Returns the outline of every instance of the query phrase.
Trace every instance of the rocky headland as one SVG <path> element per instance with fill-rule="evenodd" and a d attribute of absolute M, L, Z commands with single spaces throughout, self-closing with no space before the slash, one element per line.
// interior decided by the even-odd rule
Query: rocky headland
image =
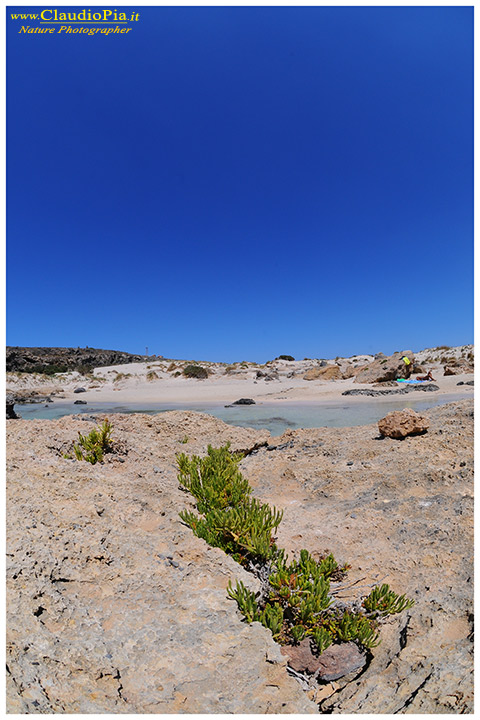
<path fill-rule="evenodd" d="M 291 430 L 274 439 L 268 432 L 231 427 L 212 417 L 191 412 L 112 416 L 114 452 L 95 465 L 63 457 L 71 452 L 74 440 L 97 426 L 95 416 L 70 416 L 55 420 L 15 420 L 7 423 L 7 692 L 9 713 L 473 713 L 473 401 L 468 399 L 428 410 L 428 431 L 400 440 L 380 436 L 377 426 Z M 370 652 L 367 664 L 344 676 L 311 685 L 307 673 L 287 671 L 287 657 L 260 623 L 247 624 L 226 591 L 229 580 L 241 580 L 254 591 L 259 581 L 224 553 L 196 537 L 178 516 L 181 509 L 193 509 L 193 498 L 179 488 L 175 454 L 205 454 L 208 443 L 218 447 L 228 442 L 246 454 L 240 468 L 259 499 L 285 511 L 278 533 L 278 544 L 294 556 L 304 547 L 315 553 L 332 551 L 339 563 L 350 563 L 351 571 L 335 592 L 338 600 L 353 601 L 367 594 L 372 585 L 384 583 L 416 600 L 414 607 L 383 622 L 380 645 Z"/>
<path fill-rule="evenodd" d="M 111 366 L 129 363 L 141 362 L 150 359 L 146 356 L 137 355 L 120 351 L 89 348 L 41 347 L 29 347 L 7 346 L 6 351 L 6 372 L 39 373 L 45 373 L 49 375 L 61 372 L 75 371 L 88 372 L 97 367 Z"/>

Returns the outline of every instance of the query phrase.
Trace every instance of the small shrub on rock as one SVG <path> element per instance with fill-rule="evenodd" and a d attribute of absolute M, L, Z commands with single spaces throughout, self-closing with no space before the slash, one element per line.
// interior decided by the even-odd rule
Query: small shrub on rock
<path fill-rule="evenodd" d="M 278 356 L 277 360 L 294 361 L 295 361 L 295 358 L 293 356 L 289 355 L 282 355 Z"/>
<path fill-rule="evenodd" d="M 84 460 L 93 464 L 103 461 L 104 454 L 112 451 L 111 437 L 112 426 L 106 418 L 100 429 L 94 428 L 88 435 L 84 436 L 79 432 L 78 443 L 74 444 L 73 448 L 75 456 L 79 460 Z"/>
<path fill-rule="evenodd" d="M 266 560 L 272 557 L 276 550 L 272 537 L 272 532 L 277 530 L 283 514 L 254 499 L 250 499 L 251 488 L 237 468 L 242 456 L 229 454 L 229 445 L 218 449 L 209 446 L 205 459 L 194 455 L 190 460 L 184 453 L 176 456 L 180 473 L 178 477 L 180 484 L 197 499 L 197 509 L 204 517 L 189 511 L 180 512 L 180 517 L 194 532 L 197 536 L 206 540 L 210 545 L 221 548 L 239 562 L 246 565 L 249 560 Z"/>
<path fill-rule="evenodd" d="M 275 640 L 284 645 L 298 644 L 307 637 L 319 655 L 333 643 L 354 642 L 361 648 L 368 650 L 378 645 L 380 620 L 384 616 L 412 607 L 414 602 L 396 594 L 386 585 L 375 587 L 363 603 L 363 609 L 335 605 L 330 589 L 330 582 L 341 580 L 347 574 L 348 564 L 340 567 L 331 553 L 316 559 L 305 549 L 301 550 L 299 558 L 289 562 L 285 550 L 275 546 L 274 537 L 282 518 L 282 512 L 250 497 L 252 489 L 238 469 L 242 456 L 229 453 L 229 444 L 216 450 L 209 445 L 207 457 L 177 455 L 179 471 L 178 479 L 183 489 L 187 490 L 197 499 L 197 513 L 185 510 L 180 513 L 181 518 L 197 536 L 206 540 L 210 545 L 221 548 L 249 570 L 255 572 L 262 582 L 262 590 L 256 594 L 237 581 L 235 589 L 229 581 L 227 593 L 235 601 L 248 623 L 257 621 L 270 629 Z"/>

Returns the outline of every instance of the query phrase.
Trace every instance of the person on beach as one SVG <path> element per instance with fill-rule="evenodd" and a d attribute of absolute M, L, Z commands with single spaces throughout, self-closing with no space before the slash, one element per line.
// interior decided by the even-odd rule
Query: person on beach
<path fill-rule="evenodd" d="M 435 380 L 432 375 L 431 371 L 430 371 L 424 376 L 418 376 L 415 378 L 419 381 L 435 381 Z"/>

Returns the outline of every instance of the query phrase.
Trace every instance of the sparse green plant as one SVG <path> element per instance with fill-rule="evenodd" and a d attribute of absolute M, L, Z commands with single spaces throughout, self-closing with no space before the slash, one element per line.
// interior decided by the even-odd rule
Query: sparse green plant
<path fill-rule="evenodd" d="M 103 423 L 98 429 L 94 428 L 88 435 L 84 436 L 79 431 L 78 436 L 78 443 L 74 443 L 73 448 L 75 456 L 78 460 L 84 460 L 93 464 L 103 461 L 104 454 L 112 451 L 111 438 L 112 426 L 106 418 Z"/>
<path fill-rule="evenodd" d="M 125 379 L 129 377 L 131 377 L 131 373 L 127 373 L 117 372 L 116 376 L 114 377 L 113 382 L 117 382 Z"/>
<path fill-rule="evenodd" d="M 379 634 L 376 629 L 377 625 L 375 621 L 364 616 L 360 613 L 356 614 L 346 610 L 339 620 L 336 626 L 336 635 L 339 640 L 345 642 L 354 641 L 368 649 L 375 647 L 380 643 Z"/>
<path fill-rule="evenodd" d="M 180 513 L 181 518 L 197 536 L 206 540 L 210 545 L 221 548 L 248 569 L 262 567 L 267 570 L 268 578 L 258 596 L 238 580 L 234 589 L 230 581 L 227 591 L 249 623 L 257 621 L 270 629 L 275 640 L 282 644 L 298 643 L 308 637 L 319 655 L 333 643 L 353 641 L 367 650 L 379 644 L 379 621 L 382 616 L 412 607 L 413 601 L 390 591 L 388 585 L 375 588 L 364 601 L 365 612 L 335 609 L 330 591 L 330 581 L 338 581 L 346 575 L 349 565 L 340 566 L 330 553 L 316 559 L 306 549 L 302 549 L 297 559 L 289 561 L 285 550 L 275 546 L 273 535 L 277 530 L 282 518 L 282 513 L 251 497 L 252 489 L 239 470 L 242 455 L 231 453 L 228 444 L 220 449 L 209 446 L 206 457 L 177 455 L 180 485 L 195 497 L 197 513 L 185 510 Z"/>
<path fill-rule="evenodd" d="M 332 633 L 327 630 L 323 627 L 316 627 L 312 633 L 312 637 L 316 645 L 317 651 L 318 654 L 322 654 L 333 642 L 333 638 Z"/>
<path fill-rule="evenodd" d="M 235 590 L 231 584 L 230 580 L 226 591 L 231 598 L 237 601 L 237 605 L 247 621 L 250 623 L 258 619 L 258 608 L 255 595 L 256 594 L 246 588 L 242 581 L 237 581 Z"/>
<path fill-rule="evenodd" d="M 278 356 L 277 360 L 294 361 L 295 361 L 295 358 L 293 356 L 289 355 L 282 355 Z"/>
<path fill-rule="evenodd" d="M 384 584 L 373 588 L 370 594 L 364 599 L 363 604 L 368 613 L 375 613 L 381 615 L 389 615 L 401 612 L 405 609 L 411 608 L 414 604 L 414 600 L 409 600 L 403 595 L 400 596 L 390 589 L 388 584 Z"/>
<path fill-rule="evenodd" d="M 266 560 L 275 556 L 276 548 L 271 534 L 277 530 L 283 514 L 255 499 L 250 498 L 251 488 L 238 469 L 241 455 L 230 454 L 228 445 L 215 449 L 209 445 L 206 458 L 194 456 L 190 459 L 184 454 L 176 455 L 180 472 L 178 478 L 181 485 L 197 499 L 197 509 L 204 517 L 198 516 L 188 511 L 183 511 L 180 516 L 192 529 L 196 535 L 203 538 L 212 545 L 221 548 L 239 562 L 245 564 L 250 560 L 259 558 Z"/>
<path fill-rule="evenodd" d="M 180 442 L 183 444 L 187 444 L 189 440 L 188 436 L 186 435 L 185 435 Z"/>
<path fill-rule="evenodd" d="M 147 381 L 153 381 L 159 377 L 155 371 L 153 369 L 146 374 L 146 377 Z"/>
<path fill-rule="evenodd" d="M 171 362 L 168 367 L 167 370 L 167 372 L 172 372 L 177 369 L 177 365 L 173 362 Z"/>
<path fill-rule="evenodd" d="M 208 370 L 200 365 L 189 364 L 183 369 L 183 373 L 185 377 L 189 378 L 204 379 L 208 377 Z"/>

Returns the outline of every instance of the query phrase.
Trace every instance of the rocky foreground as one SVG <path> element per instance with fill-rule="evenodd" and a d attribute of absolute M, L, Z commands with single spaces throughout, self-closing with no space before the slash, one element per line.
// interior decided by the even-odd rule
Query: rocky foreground
<path fill-rule="evenodd" d="M 473 588 L 473 402 L 466 400 L 429 410 L 429 432 L 401 440 L 380 437 L 376 426 L 288 431 L 280 438 L 271 438 L 267 432 L 235 428 L 211 417 L 186 411 L 152 415 L 116 415 L 112 418 L 115 452 L 96 465 L 64 458 L 80 430 L 85 435 L 96 423 L 89 417 L 65 417 L 55 421 L 12 421 L 7 424 L 7 498 L 8 712 L 13 713 L 473 713 L 472 606 Z M 413 608 L 389 619 L 381 630 L 382 641 L 358 676 L 324 683 L 304 691 L 301 682 L 287 673 L 286 658 L 261 624 L 247 625 L 226 591 L 228 581 L 241 580 L 254 590 L 258 581 L 218 549 L 210 548 L 179 520 L 178 511 L 193 506 L 192 498 L 178 487 L 175 453 L 204 453 L 208 443 L 218 446 L 227 442 L 248 453 L 240 466 L 258 498 L 285 511 L 277 542 L 292 554 L 305 547 L 314 552 L 331 550 L 339 562 L 352 566 L 339 597 L 352 600 L 368 594 L 371 585 L 383 582 L 415 599 Z"/>

